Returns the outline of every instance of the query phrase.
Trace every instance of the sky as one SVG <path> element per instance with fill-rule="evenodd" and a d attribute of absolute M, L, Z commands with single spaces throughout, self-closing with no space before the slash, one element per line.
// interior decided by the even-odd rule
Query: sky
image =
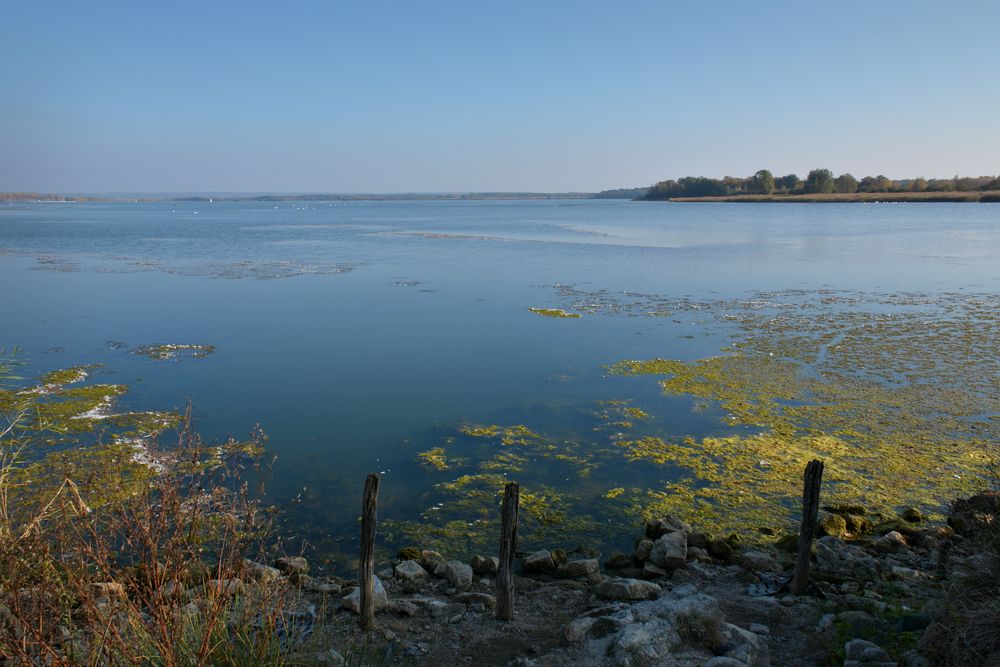
<path fill-rule="evenodd" d="M 811 168 L 895 178 L 1000 174 L 1000 36 L 1000 3 L 991 1 L 691 2 L 502 2 L 260 2 L 65 2 L 6 0 L 0 10 L 0 191 L 83 192 L 353 192 L 584 191 L 641 186 L 686 175 L 746 176 L 762 168 L 803 176 Z"/>

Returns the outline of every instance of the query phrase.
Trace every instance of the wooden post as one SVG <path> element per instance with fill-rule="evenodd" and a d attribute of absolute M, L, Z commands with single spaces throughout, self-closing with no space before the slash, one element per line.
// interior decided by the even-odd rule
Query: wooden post
<path fill-rule="evenodd" d="M 359 571 L 360 601 L 360 624 L 362 629 L 367 630 L 374 628 L 375 624 L 374 575 L 374 548 L 376 525 L 376 510 L 379 480 L 379 474 L 372 473 L 367 476 L 364 489 L 361 528 L 361 545 Z"/>
<path fill-rule="evenodd" d="M 798 544 L 797 562 L 790 589 L 792 594 L 801 595 L 806 592 L 809 581 L 811 548 L 817 520 L 821 482 L 824 464 L 819 460 L 812 460 L 807 464 L 804 475 L 803 498 L 803 507 Z"/>
<path fill-rule="evenodd" d="M 502 508 L 500 546 L 497 579 L 497 597 L 496 616 L 498 620 L 513 620 L 513 565 L 517 543 L 517 529 L 519 505 L 519 484 L 515 482 L 505 484 Z"/>

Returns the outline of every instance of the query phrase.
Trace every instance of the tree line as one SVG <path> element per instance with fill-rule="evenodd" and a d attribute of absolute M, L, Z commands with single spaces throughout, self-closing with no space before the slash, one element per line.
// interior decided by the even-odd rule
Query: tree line
<path fill-rule="evenodd" d="M 747 178 L 727 176 L 721 179 L 688 176 L 675 180 L 671 179 L 655 183 L 641 199 L 657 200 L 684 197 L 727 196 L 746 194 L 767 195 L 776 194 L 815 194 L 873 192 L 967 192 L 1000 190 L 1000 176 L 961 177 L 957 176 L 949 179 L 928 179 L 921 177 L 910 179 L 893 180 L 883 175 L 863 177 L 859 180 L 849 173 L 836 176 L 828 169 L 812 169 L 804 180 L 793 174 L 775 177 L 770 171 L 764 169 Z"/>

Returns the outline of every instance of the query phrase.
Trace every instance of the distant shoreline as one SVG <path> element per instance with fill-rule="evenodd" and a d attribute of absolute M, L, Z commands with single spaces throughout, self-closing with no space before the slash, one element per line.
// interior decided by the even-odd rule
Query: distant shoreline
<path fill-rule="evenodd" d="M 630 197 L 609 197 L 600 193 L 567 192 L 561 193 L 513 192 L 451 193 L 346 194 L 315 193 L 311 194 L 273 194 L 221 195 L 205 194 L 181 196 L 119 195 L 72 195 L 29 193 L 0 193 L 0 202 L 26 202 L 31 203 L 54 202 L 58 203 L 105 202 L 189 202 L 193 203 L 214 202 L 340 202 L 367 201 L 480 201 L 541 200 L 584 200 L 609 198 L 626 199 Z"/>
<path fill-rule="evenodd" d="M 752 194 L 670 198 L 666 200 L 645 200 L 687 203 L 865 203 L 874 203 L 878 202 L 891 203 L 907 202 L 930 203 L 963 203 L 1000 202 L 1000 190 L 988 191 L 944 192 L 873 192 L 810 194 Z"/>

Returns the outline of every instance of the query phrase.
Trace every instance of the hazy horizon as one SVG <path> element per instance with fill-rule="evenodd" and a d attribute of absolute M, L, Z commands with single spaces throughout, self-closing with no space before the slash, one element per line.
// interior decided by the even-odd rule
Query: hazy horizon
<path fill-rule="evenodd" d="M 643 186 L 684 175 L 747 176 L 762 168 L 803 176 L 812 168 L 895 178 L 993 175 L 1000 172 L 1000 138 L 992 115 L 1000 105 L 1000 89 L 981 73 L 999 55 L 994 28 L 1000 21 L 1000 5 L 984 2 L 848 3 L 837 8 L 795 4 L 686 6 L 647 2 L 624 9 L 597 3 L 508 4 L 501 7 L 446 3 L 404 7 L 310 4 L 278 9 L 224 3 L 151 6 L 120 2 L 94 6 L 59 2 L 10 6 L 0 33 L 0 147 L 0 190 L 54 193 L 329 193 L 358 194 L 520 192 L 586 192 Z"/>

